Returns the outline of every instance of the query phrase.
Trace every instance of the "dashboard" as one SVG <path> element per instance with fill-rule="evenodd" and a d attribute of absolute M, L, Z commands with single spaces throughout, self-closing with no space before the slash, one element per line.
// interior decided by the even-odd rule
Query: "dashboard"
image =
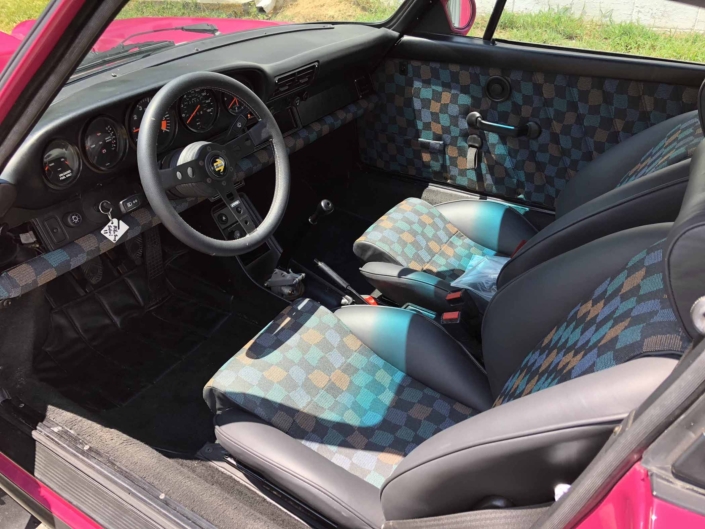
<path fill-rule="evenodd" d="M 125 166 L 133 165 L 142 119 L 153 94 L 149 93 L 133 101 L 104 108 L 100 113 L 66 128 L 47 144 L 42 153 L 42 174 L 48 187 L 57 190 L 69 188 L 82 179 L 91 182 L 98 182 Z M 204 88 L 191 91 L 183 95 L 162 118 L 157 145 L 159 154 L 201 140 L 215 141 L 234 126 L 244 131 L 258 120 L 247 106 L 232 95 L 218 91 Z M 251 88 L 250 82 L 244 81 L 247 86 Z"/>
<path fill-rule="evenodd" d="M 365 79 L 399 38 L 398 34 L 386 29 L 354 24 L 285 26 L 214 37 L 191 44 L 184 44 L 65 86 L 0 175 L 0 192 L 11 186 L 12 207 L 0 209 L 0 220 L 11 229 L 30 224 L 46 249 L 55 249 L 102 227 L 106 219 L 97 206 L 103 201 L 109 201 L 118 216 L 145 204 L 137 169 L 136 150 L 141 120 L 151 97 L 173 78 L 190 72 L 213 71 L 227 75 L 245 84 L 268 106 L 285 136 L 338 110 L 360 98 L 360 80 Z M 162 119 L 158 145 L 158 156 L 163 163 L 182 148 L 197 141 L 218 141 L 220 137 L 233 137 L 233 128 L 246 129 L 258 121 L 245 104 L 222 92 L 205 87 L 181 95 Z M 8 203 L 0 195 L 0 206 Z"/>

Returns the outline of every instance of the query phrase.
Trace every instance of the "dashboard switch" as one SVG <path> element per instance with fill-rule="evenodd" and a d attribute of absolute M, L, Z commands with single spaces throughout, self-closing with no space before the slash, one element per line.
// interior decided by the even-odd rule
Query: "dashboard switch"
<path fill-rule="evenodd" d="M 51 217 L 43 221 L 44 225 L 54 242 L 58 244 L 66 240 L 66 236 L 63 229 L 61 225 L 56 217 Z"/>
<path fill-rule="evenodd" d="M 66 226 L 70 228 L 76 228 L 82 224 L 83 218 L 81 214 L 77 212 L 69 212 L 63 217 L 63 221 Z"/>
<path fill-rule="evenodd" d="M 119 204 L 120 210 L 124 215 L 139 208 L 143 205 L 145 199 L 143 194 L 136 194 L 122 200 Z"/>

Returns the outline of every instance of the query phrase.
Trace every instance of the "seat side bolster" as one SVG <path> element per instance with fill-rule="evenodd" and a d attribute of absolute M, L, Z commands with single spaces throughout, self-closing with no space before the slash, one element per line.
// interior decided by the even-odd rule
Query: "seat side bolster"
<path fill-rule="evenodd" d="M 281 485 L 290 491 L 295 491 L 299 499 L 330 520 L 345 519 L 345 526 L 357 529 L 380 528 L 384 521 L 379 502 L 379 490 L 375 487 L 321 456 L 298 440 L 291 437 L 249 413 L 238 409 L 232 409 L 216 416 L 216 436 L 221 445 L 240 462 L 259 473 L 268 480 Z"/>
<path fill-rule="evenodd" d="M 499 275 L 497 284 L 500 288 L 526 271 L 556 256 L 606 235 L 634 227 L 649 224 L 674 221 L 679 211 L 687 185 L 690 161 L 686 160 L 609 192 L 591 201 L 580 206 L 561 217 L 540 232 L 524 246 L 505 266 Z"/>
<path fill-rule="evenodd" d="M 389 263 L 405 267 L 406 263 L 400 261 L 400 259 L 387 252 L 379 246 L 369 241 L 362 241 L 356 240 L 353 245 L 353 251 L 358 258 L 364 263 L 369 262 L 376 262 Z"/>
<path fill-rule="evenodd" d="M 538 232 L 534 226 L 512 207 L 497 202 L 485 200 L 460 200 L 437 205 L 436 207 L 446 219 L 472 241 L 503 255 L 511 255 L 520 243 L 530 239 Z"/>
<path fill-rule="evenodd" d="M 438 516 L 465 511 L 486 496 L 501 495 L 517 505 L 532 505 L 552 500 L 554 486 L 558 483 L 572 483 L 602 447 L 615 426 L 633 409 L 639 406 L 671 372 L 677 362 L 671 359 L 650 357 L 639 359 L 566 382 L 500 406 L 466 420 L 438 434 L 415 449 L 395 470 L 382 486 L 382 506 L 386 520 L 397 520 Z"/>
<path fill-rule="evenodd" d="M 414 270 L 390 263 L 376 262 L 368 262 L 360 270 L 371 285 L 382 292 L 390 299 L 400 304 L 411 303 L 439 312 L 449 310 L 449 306 L 445 299 L 447 294 L 453 290 L 449 283 L 428 273 Z"/>
<path fill-rule="evenodd" d="M 356 305 L 340 308 L 335 314 L 355 336 L 380 357 L 419 382 L 477 411 L 488 410 L 492 403 L 492 398 L 484 371 L 468 352 L 437 323 L 413 312 L 393 307 L 377 307 Z"/>
<path fill-rule="evenodd" d="M 607 279 L 621 272 L 627 262 L 637 254 L 668 235 L 671 224 L 665 223 L 634 228 L 607 236 L 558 256 L 531 269 L 499 289 L 486 309 L 482 325 L 483 353 L 485 365 L 494 395 L 499 394 L 507 380 L 516 372 L 522 362 L 538 343 L 578 305 L 591 299 L 595 289 Z"/>

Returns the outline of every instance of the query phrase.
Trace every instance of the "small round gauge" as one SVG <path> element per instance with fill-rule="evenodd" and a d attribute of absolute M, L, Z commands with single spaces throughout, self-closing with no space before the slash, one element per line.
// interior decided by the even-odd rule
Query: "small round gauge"
<path fill-rule="evenodd" d="M 107 171 L 115 167 L 122 159 L 126 151 L 127 146 L 126 135 L 124 129 L 111 119 L 106 117 L 98 117 L 89 123 L 84 133 L 84 144 L 85 154 L 89 163 L 99 170 Z"/>
<path fill-rule="evenodd" d="M 226 92 L 222 92 L 221 95 L 223 104 L 229 113 L 233 115 L 238 115 L 249 109 L 242 103 L 240 99 Z"/>
<path fill-rule="evenodd" d="M 179 114 L 186 127 L 195 132 L 206 132 L 212 128 L 217 118 L 218 109 L 217 100 L 214 92 L 209 89 L 196 89 L 186 93 L 181 99 L 179 105 Z"/>
<path fill-rule="evenodd" d="M 157 141 L 157 150 L 162 151 L 170 145 L 174 138 L 176 131 L 176 119 L 175 112 L 170 109 L 163 117 L 160 125 L 160 129 Z M 145 97 L 136 103 L 128 117 L 128 125 L 130 135 L 136 145 L 142 120 L 151 98 Z"/>
<path fill-rule="evenodd" d="M 66 141 L 62 140 L 53 140 L 47 147 L 44 152 L 43 159 L 43 167 L 44 175 L 50 185 L 58 187 L 66 187 L 73 183 L 78 176 L 80 168 L 80 156 L 77 148 Z"/>

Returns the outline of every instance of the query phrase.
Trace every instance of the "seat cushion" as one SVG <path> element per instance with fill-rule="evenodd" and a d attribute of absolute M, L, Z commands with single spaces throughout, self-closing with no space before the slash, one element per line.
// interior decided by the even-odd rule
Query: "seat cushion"
<path fill-rule="evenodd" d="M 473 255 L 495 255 L 496 251 L 476 243 L 466 236 L 443 216 L 439 210 L 423 200 L 416 198 L 409 198 L 394 207 L 369 228 L 354 244 L 353 249 L 356 255 L 364 262 L 386 262 L 396 264 L 413 270 L 426 272 L 446 281 L 452 281 L 464 273 L 470 260 Z"/>
<path fill-rule="evenodd" d="M 310 300 L 303 300 L 286 309 L 215 374 L 204 389 L 204 398 L 214 412 L 238 406 L 280 430 L 325 458 L 375 487 L 379 487 L 404 457 L 423 441 L 472 415 L 472 409 L 417 381 L 379 356 L 364 344 L 329 310 Z"/>

